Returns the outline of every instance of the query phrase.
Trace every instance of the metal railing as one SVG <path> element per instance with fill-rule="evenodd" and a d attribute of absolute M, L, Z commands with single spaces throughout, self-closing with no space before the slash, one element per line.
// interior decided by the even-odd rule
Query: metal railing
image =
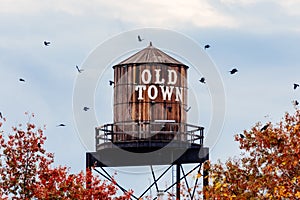
<path fill-rule="evenodd" d="M 96 150 L 103 144 L 108 143 L 112 143 L 116 144 L 132 142 L 166 142 L 175 141 L 184 143 L 197 144 L 202 145 L 204 137 L 204 128 L 202 127 L 184 123 L 170 122 L 155 122 L 146 121 L 142 122 L 134 122 L 116 123 L 106 124 L 95 128 L 96 136 Z"/>

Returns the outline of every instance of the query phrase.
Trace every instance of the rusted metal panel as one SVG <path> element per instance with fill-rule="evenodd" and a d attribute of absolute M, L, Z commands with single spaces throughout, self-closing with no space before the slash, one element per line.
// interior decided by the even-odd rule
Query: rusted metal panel
<path fill-rule="evenodd" d="M 132 56 L 114 67 L 114 116 L 115 132 L 124 133 L 114 136 L 116 141 L 124 141 L 149 137 L 148 133 L 157 130 L 157 135 L 151 137 L 152 141 L 154 139 L 158 140 L 173 139 L 174 134 L 166 133 L 171 130 L 167 125 L 163 127 L 155 127 L 155 125 L 151 127 L 146 122 L 153 122 L 156 120 L 174 120 L 177 124 L 186 123 L 186 113 L 184 110 L 187 100 L 187 71 L 188 67 L 159 50 L 151 46 L 145 49 Z M 185 132 L 178 124 L 176 128 L 172 127 L 172 132 Z M 185 137 L 180 136 L 179 140 L 185 140 Z M 140 124 L 137 126 L 132 124 L 132 122 Z M 163 134 L 159 134 L 160 130 Z M 135 134 L 139 131 L 139 135 Z"/>
<path fill-rule="evenodd" d="M 135 64 L 154 63 L 174 64 L 183 66 L 188 67 L 179 61 L 160 50 L 156 48 L 150 43 L 150 45 L 146 48 L 140 51 L 135 54 L 124 60 L 115 66 L 122 65 Z"/>

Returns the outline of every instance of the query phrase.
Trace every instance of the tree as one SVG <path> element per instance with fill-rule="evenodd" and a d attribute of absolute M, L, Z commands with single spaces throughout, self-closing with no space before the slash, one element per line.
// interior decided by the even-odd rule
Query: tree
<path fill-rule="evenodd" d="M 286 113 L 284 117 L 279 123 L 274 125 L 270 122 L 264 126 L 259 122 L 250 130 L 235 136 L 235 140 L 239 142 L 242 152 L 242 157 L 238 159 L 230 159 L 224 164 L 220 163 L 216 164 L 211 164 L 209 169 L 210 177 L 210 185 L 204 189 L 205 196 L 209 199 L 300 199 L 300 114 L 300 110 L 296 110 L 293 115 Z"/>
<path fill-rule="evenodd" d="M 53 153 L 48 153 L 44 148 L 44 143 L 46 138 L 43 134 L 45 128 L 38 128 L 32 123 L 27 123 L 24 130 L 23 126 L 13 127 L 12 134 L 5 135 L 3 130 L 0 133 L 0 198 L 3 199 L 102 199 L 107 200 L 111 199 L 122 200 L 130 199 L 131 193 L 130 191 L 122 196 L 116 197 L 117 188 L 114 182 L 101 181 L 98 177 L 93 175 L 91 171 L 87 169 L 86 173 L 81 172 L 77 174 L 73 174 L 69 173 L 69 168 L 63 166 L 53 167 L 54 157 Z M 3 124 L 6 121 L 5 118 L 0 118 L 0 128 Z"/>

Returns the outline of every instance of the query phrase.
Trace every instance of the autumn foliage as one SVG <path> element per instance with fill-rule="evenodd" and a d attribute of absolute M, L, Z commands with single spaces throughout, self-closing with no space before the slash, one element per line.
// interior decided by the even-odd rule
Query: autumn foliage
<path fill-rule="evenodd" d="M 236 135 L 235 140 L 240 143 L 240 148 L 243 152 L 240 158 L 234 159 L 230 159 L 224 164 L 218 163 L 210 166 L 209 172 L 210 174 L 210 185 L 204 189 L 206 199 L 300 199 L 300 110 L 296 110 L 293 115 L 286 113 L 283 119 L 277 125 L 270 122 L 263 126 L 261 123 L 256 124 L 252 129 L 241 134 Z"/>
<path fill-rule="evenodd" d="M 257 123 L 251 130 L 246 130 L 242 133 L 235 136 L 235 140 L 239 142 L 242 155 L 238 158 L 227 160 L 225 164 L 219 163 L 215 164 L 205 163 L 205 169 L 209 171 L 209 185 L 203 188 L 203 191 L 198 191 L 199 199 L 203 193 L 206 199 L 236 199 L 240 200 L 257 199 L 300 199 L 300 110 L 296 110 L 293 115 L 286 113 L 284 117 L 279 123 L 275 124 L 269 122 L 266 124 Z M 127 193 L 122 196 L 117 196 L 117 189 L 114 182 L 110 182 L 102 181 L 89 170 L 75 174 L 71 174 L 68 167 L 63 166 L 53 167 L 54 155 L 45 150 L 44 145 L 46 138 L 44 135 L 44 128 L 37 128 L 33 123 L 28 123 L 24 126 L 13 127 L 11 135 L 1 131 L 5 118 L 0 119 L 0 199 L 98 199 L 109 200 L 111 199 L 122 200 L 130 199 L 131 193 Z"/>
<path fill-rule="evenodd" d="M 35 127 L 35 125 L 31 123 L 27 123 L 24 130 L 22 124 L 15 128 L 14 126 L 11 134 L 5 134 L 3 130 L 0 133 L 0 199 L 100 199 L 107 200 L 111 199 L 122 200 L 130 199 L 130 193 L 125 194 L 122 196 L 116 197 L 117 189 L 114 183 L 110 182 L 102 181 L 89 170 L 76 174 L 72 174 L 69 172 L 69 168 L 63 166 L 53 167 L 54 157 L 53 153 L 48 153 L 44 148 L 44 143 L 46 139 L 43 133 L 44 129 Z M 0 127 L 2 127 L 5 118 L 2 118 L 0 122 Z"/>

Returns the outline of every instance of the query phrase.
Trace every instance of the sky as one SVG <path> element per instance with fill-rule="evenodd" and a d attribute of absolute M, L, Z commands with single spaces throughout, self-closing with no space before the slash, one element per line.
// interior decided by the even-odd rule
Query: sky
<path fill-rule="evenodd" d="M 234 135 L 250 128 L 259 121 L 263 124 L 269 121 L 276 123 L 283 117 L 284 113 L 294 111 L 292 101 L 300 98 L 300 89 L 294 91 L 292 83 L 300 83 L 299 53 L 300 49 L 300 2 L 296 0 L 192 0 L 185 2 L 178 0 L 156 1 L 158 0 L 122 1 L 113 0 L 109 1 L 97 0 L 86 1 L 80 0 L 73 1 L 69 0 L 1 0 L 0 15 L 0 75 L 1 85 L 0 112 L 8 119 L 6 129 L 29 120 L 23 112 L 35 113 L 34 122 L 39 126 L 46 125 L 45 135 L 47 136 L 46 149 L 55 154 L 55 165 L 63 165 L 70 166 L 73 173 L 85 169 L 85 152 L 89 150 L 82 142 L 74 116 L 73 98 L 75 85 L 81 75 L 76 70 L 76 65 L 84 68 L 84 63 L 93 51 L 104 42 L 125 32 L 147 28 L 165 29 L 177 32 L 189 38 L 202 47 L 207 43 L 212 47 L 202 52 L 212 61 L 217 68 L 223 84 L 225 93 L 225 115 L 224 122 L 217 141 L 210 148 L 210 159 L 215 162 L 219 159 L 223 162 L 230 157 L 239 155 L 238 145 L 234 140 Z M 200 101 L 200 124 L 206 128 L 210 126 L 211 104 L 208 92 L 204 85 L 199 85 Z M 81 105 L 92 107 L 88 112 L 93 112 L 107 120 L 112 119 L 112 114 L 99 105 L 104 104 L 106 97 L 97 94 L 95 105 Z M 109 99 L 112 94 L 108 86 L 100 80 L 99 87 Z M 131 43 L 137 50 L 148 46 L 146 42 L 140 44 L 134 36 Z M 233 68 L 238 68 L 238 73 L 232 76 L 227 72 Z M 44 47 L 43 40 L 51 41 L 50 46 Z M 55 127 L 62 122 L 67 127 Z M 24 78 L 26 82 L 18 82 L 19 78 Z M 94 131 L 96 124 L 89 128 Z M 82 111 L 83 118 L 87 112 Z"/>

